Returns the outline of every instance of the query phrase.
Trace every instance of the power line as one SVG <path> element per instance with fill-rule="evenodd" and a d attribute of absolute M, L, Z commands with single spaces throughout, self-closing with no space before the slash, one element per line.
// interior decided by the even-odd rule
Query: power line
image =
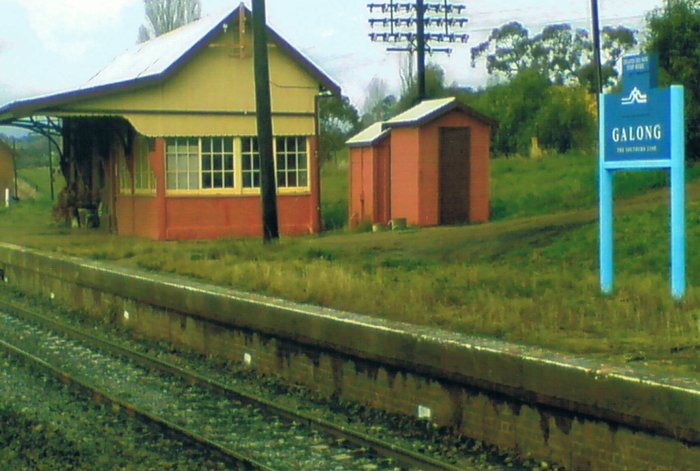
<path fill-rule="evenodd" d="M 426 51 L 452 53 L 451 47 L 433 46 L 430 42 L 441 43 L 467 43 L 470 36 L 462 31 L 455 31 L 455 29 L 463 30 L 469 22 L 469 18 L 454 15 L 459 15 L 466 9 L 465 5 L 459 4 L 446 0 L 440 2 L 426 3 L 420 0 L 412 2 L 391 1 L 380 3 L 369 3 L 367 6 L 371 14 L 378 12 L 383 15 L 371 18 L 367 21 L 373 31 L 368 35 L 372 42 L 389 43 L 386 51 L 395 52 L 417 52 L 419 40 L 425 41 Z M 419 28 L 423 28 L 422 39 L 419 36 Z M 375 32 L 374 27 L 382 29 Z"/>
<path fill-rule="evenodd" d="M 432 3 L 421 0 L 406 3 L 390 0 L 383 3 L 371 3 L 367 5 L 371 14 L 376 10 L 380 11 L 382 16 L 369 19 L 370 28 L 381 27 L 383 31 L 368 34 L 372 42 L 392 43 L 386 50 L 392 52 L 407 52 L 412 55 L 415 51 L 417 59 L 417 101 L 422 101 L 426 96 L 425 67 L 425 51 L 451 53 L 452 49 L 448 47 L 431 45 L 431 43 L 467 43 L 469 36 L 466 32 L 454 32 L 455 28 L 463 28 L 469 22 L 467 18 L 453 15 L 460 15 L 466 7 L 448 0 Z"/>

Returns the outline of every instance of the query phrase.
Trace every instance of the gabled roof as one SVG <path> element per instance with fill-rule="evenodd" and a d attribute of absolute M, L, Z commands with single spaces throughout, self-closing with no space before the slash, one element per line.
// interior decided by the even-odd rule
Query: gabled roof
<path fill-rule="evenodd" d="M 231 14 L 230 8 L 207 16 L 131 48 L 115 58 L 115 60 L 88 80 L 85 84 L 75 89 L 76 91 L 124 83 L 156 77 L 164 74 L 192 49 L 196 49 L 199 43 L 207 38 L 211 32 L 215 31 Z"/>
<path fill-rule="evenodd" d="M 227 22 L 235 18 L 241 11 L 247 17 L 252 14 L 243 3 L 233 9 L 229 8 L 209 15 L 189 24 L 129 49 L 82 85 L 75 88 L 56 93 L 18 100 L 0 107 L 0 122 L 27 116 L 40 109 L 63 105 L 71 102 L 141 87 L 163 80 L 176 70 L 192 55 L 201 49 L 219 30 Z M 327 90 L 336 95 L 340 95 L 340 87 L 316 65 L 268 26 L 267 31 L 269 40 L 275 43 L 294 60 L 300 64 Z"/>
<path fill-rule="evenodd" d="M 391 128 L 403 126 L 419 126 L 454 110 L 458 110 L 488 125 L 493 127 L 497 126 L 496 121 L 478 112 L 467 106 L 462 104 L 454 97 L 426 100 L 384 122 L 377 122 L 368 127 L 346 141 L 347 147 L 361 147 L 374 145 L 390 135 Z"/>
<path fill-rule="evenodd" d="M 496 122 L 492 119 L 459 102 L 455 97 L 448 97 L 439 99 L 425 100 L 411 108 L 399 114 L 383 123 L 383 129 L 388 129 L 392 127 L 405 126 L 416 126 L 424 124 L 446 113 L 454 110 L 458 110 L 490 126 L 495 126 Z"/>
<path fill-rule="evenodd" d="M 358 133 L 346 141 L 346 145 L 350 147 L 356 147 L 369 146 L 374 144 L 389 136 L 390 132 L 388 129 L 383 129 L 383 122 L 376 122 Z"/>

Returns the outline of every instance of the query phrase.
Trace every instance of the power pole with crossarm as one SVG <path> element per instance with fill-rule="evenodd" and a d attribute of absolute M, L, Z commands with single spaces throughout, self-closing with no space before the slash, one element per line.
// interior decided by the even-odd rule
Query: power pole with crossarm
<path fill-rule="evenodd" d="M 387 51 L 394 52 L 406 52 L 417 55 L 418 97 L 419 102 L 426 98 L 425 77 L 425 53 L 451 53 L 453 48 L 444 46 L 450 43 L 464 43 L 468 41 L 469 35 L 463 32 L 454 32 L 455 28 L 463 29 L 469 19 L 462 17 L 458 17 L 466 7 L 447 0 L 439 2 L 426 2 L 422 0 L 416 0 L 412 2 L 402 2 L 395 0 L 383 3 L 371 3 L 367 5 L 371 14 L 376 11 L 381 13 L 382 17 L 374 17 L 369 19 L 370 26 L 381 30 L 369 34 L 371 41 L 376 42 L 388 43 Z M 443 43 L 438 47 L 434 47 L 431 43 Z"/>

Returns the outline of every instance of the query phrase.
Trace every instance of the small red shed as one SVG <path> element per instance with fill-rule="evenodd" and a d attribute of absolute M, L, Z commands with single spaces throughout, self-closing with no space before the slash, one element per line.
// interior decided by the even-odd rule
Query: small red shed
<path fill-rule="evenodd" d="M 353 228 L 363 221 L 387 223 L 390 218 L 390 138 L 389 130 L 382 129 L 383 123 L 379 122 L 372 125 L 347 141 L 349 148 L 349 192 L 350 224 Z"/>
<path fill-rule="evenodd" d="M 405 218 L 409 224 L 427 226 L 487 221 L 489 217 L 489 179 L 490 135 L 494 121 L 451 98 L 425 101 L 383 123 L 376 123 L 347 141 L 350 162 L 349 183 L 350 192 L 349 211 L 350 226 L 360 222 L 385 223 L 394 218 Z"/>

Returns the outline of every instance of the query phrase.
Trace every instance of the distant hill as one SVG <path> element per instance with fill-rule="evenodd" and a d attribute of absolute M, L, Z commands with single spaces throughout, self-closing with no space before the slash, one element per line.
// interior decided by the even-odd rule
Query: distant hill
<path fill-rule="evenodd" d="M 27 168 L 41 166 L 45 166 L 49 163 L 47 155 L 48 149 L 47 139 L 43 136 L 35 134 L 26 134 L 18 136 L 13 136 L 6 134 L 0 134 L 0 139 L 12 147 L 13 141 L 18 155 L 17 164 L 17 168 Z"/>

